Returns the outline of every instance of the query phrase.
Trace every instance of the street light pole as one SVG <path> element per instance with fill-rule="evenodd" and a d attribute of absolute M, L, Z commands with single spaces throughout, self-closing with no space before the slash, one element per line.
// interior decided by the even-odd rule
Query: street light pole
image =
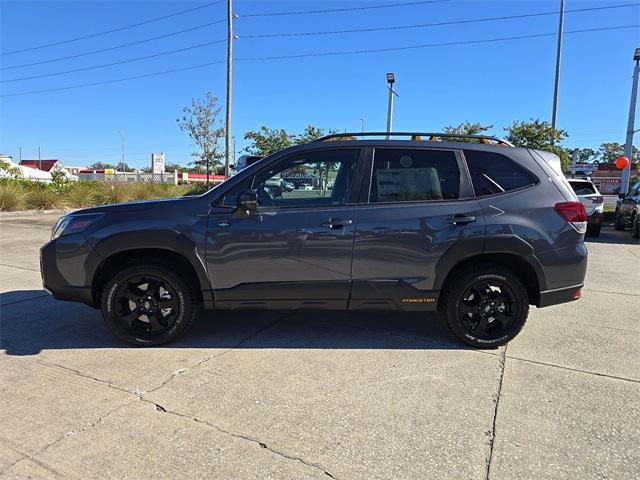
<path fill-rule="evenodd" d="M 123 131 L 120 131 L 121 141 L 121 170 L 124 171 L 125 159 L 125 150 L 124 139 L 124 135 Z"/>
<path fill-rule="evenodd" d="M 554 93 L 552 111 L 552 120 L 551 125 L 554 130 L 556 129 L 558 99 L 560 75 L 561 56 L 562 48 L 563 27 L 564 13 L 564 0 L 560 0 L 560 10 L 558 34 L 557 45 L 556 66 L 555 73 Z M 555 134 L 552 139 L 552 143 L 555 143 Z"/>
<path fill-rule="evenodd" d="M 635 50 L 634 56 L 635 64 L 633 78 L 630 104 L 627 130 L 625 148 L 625 155 L 629 161 L 627 165 L 622 172 L 620 193 L 627 195 L 629 188 L 630 172 L 632 160 L 633 141 L 634 131 L 636 105 L 637 99 L 638 81 L 640 74 L 640 47 Z"/>
<path fill-rule="evenodd" d="M 228 28 L 227 43 L 227 74 L 226 97 L 226 111 L 225 134 L 225 179 L 229 178 L 230 174 L 231 146 L 231 113 L 232 91 L 232 54 L 233 32 L 233 21 L 232 0 L 227 0 L 227 24 Z"/>
<path fill-rule="evenodd" d="M 394 101 L 393 97 L 395 93 L 393 89 L 393 86 L 395 82 L 395 78 L 393 73 L 387 73 L 386 75 L 389 86 L 388 108 L 387 117 L 387 130 L 386 128 L 387 134 L 386 139 L 389 140 L 392 129 L 393 105 L 393 101 Z"/>

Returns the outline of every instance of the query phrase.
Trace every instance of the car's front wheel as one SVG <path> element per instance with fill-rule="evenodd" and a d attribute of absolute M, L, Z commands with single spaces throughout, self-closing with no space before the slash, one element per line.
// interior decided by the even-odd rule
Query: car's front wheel
<path fill-rule="evenodd" d="M 186 331 L 192 325 L 197 309 L 197 299 L 193 290 L 182 276 L 161 266 L 150 263 L 139 263 L 125 268 L 112 276 L 104 286 L 101 299 L 101 307 L 105 323 L 116 336 L 127 343 L 138 346 L 156 346 L 172 341 Z"/>
<path fill-rule="evenodd" d="M 636 214 L 633 217 L 631 227 L 632 238 L 636 239 L 640 239 L 640 215 Z"/>
<path fill-rule="evenodd" d="M 504 345 L 514 338 L 522 329 L 528 316 L 529 304 L 527 291 L 517 275 L 504 268 L 485 265 L 457 273 L 448 283 L 441 299 L 440 311 L 445 318 L 450 329 L 460 340 L 475 347 L 492 348 Z"/>

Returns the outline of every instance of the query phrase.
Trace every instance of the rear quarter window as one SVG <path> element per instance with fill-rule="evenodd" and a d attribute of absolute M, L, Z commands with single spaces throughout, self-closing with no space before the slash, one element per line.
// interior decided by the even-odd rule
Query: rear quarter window
<path fill-rule="evenodd" d="M 477 197 L 503 193 L 523 188 L 534 185 L 537 181 L 536 177 L 512 160 L 503 155 L 491 152 L 472 150 L 465 150 L 464 153 L 471 177 L 474 190 Z"/>

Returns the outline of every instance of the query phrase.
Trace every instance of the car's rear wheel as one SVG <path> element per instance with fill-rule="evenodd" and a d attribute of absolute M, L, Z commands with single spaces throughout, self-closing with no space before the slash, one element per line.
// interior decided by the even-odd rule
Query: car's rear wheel
<path fill-rule="evenodd" d="M 587 227 L 587 231 L 586 232 L 587 236 L 593 237 L 597 237 L 600 235 L 601 231 L 601 225 L 593 225 Z"/>
<path fill-rule="evenodd" d="M 506 344 L 520 332 L 524 325 L 528 316 L 529 304 L 527 290 L 517 276 L 508 269 L 486 265 L 457 273 L 448 283 L 442 296 L 440 310 L 453 334 L 463 342 L 476 347 L 493 348 Z"/>
<path fill-rule="evenodd" d="M 631 228 L 632 238 L 636 239 L 640 239 L 640 215 L 636 214 L 635 213 L 632 220 L 632 224 Z"/>
<path fill-rule="evenodd" d="M 192 324 L 197 310 L 197 301 L 194 291 L 180 275 L 163 267 L 149 263 L 140 263 L 126 268 L 114 274 L 105 284 L 101 299 L 101 305 L 104 321 L 116 336 L 127 343 L 138 346 L 151 346 L 162 345 L 175 339 L 186 331 Z"/>

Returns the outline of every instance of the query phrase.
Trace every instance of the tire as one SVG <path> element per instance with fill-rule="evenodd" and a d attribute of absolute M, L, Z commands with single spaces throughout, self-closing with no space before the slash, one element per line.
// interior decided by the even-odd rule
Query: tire
<path fill-rule="evenodd" d="M 101 308 L 104 320 L 108 328 L 121 340 L 135 346 L 158 346 L 174 340 L 187 331 L 193 322 L 197 311 L 197 300 L 196 293 L 182 276 L 162 266 L 146 262 L 128 266 L 115 273 L 104 285 L 101 298 Z"/>
<path fill-rule="evenodd" d="M 636 214 L 633 216 L 631 230 L 632 238 L 636 239 L 640 239 L 640 215 Z"/>
<path fill-rule="evenodd" d="M 625 229 L 625 224 L 620 221 L 620 217 L 618 209 L 616 212 L 614 227 L 614 229 L 620 231 Z"/>
<path fill-rule="evenodd" d="M 506 268 L 485 264 L 457 273 L 447 282 L 440 305 L 440 313 L 445 319 L 450 330 L 459 340 L 474 347 L 495 348 L 506 344 L 516 336 L 525 325 L 529 309 L 529 300 L 527 291 L 518 276 Z M 500 291 L 499 298 L 496 298 L 496 288 Z"/>
<path fill-rule="evenodd" d="M 586 235 L 592 237 L 597 237 L 600 235 L 601 229 L 601 225 L 595 225 L 587 228 Z"/>

